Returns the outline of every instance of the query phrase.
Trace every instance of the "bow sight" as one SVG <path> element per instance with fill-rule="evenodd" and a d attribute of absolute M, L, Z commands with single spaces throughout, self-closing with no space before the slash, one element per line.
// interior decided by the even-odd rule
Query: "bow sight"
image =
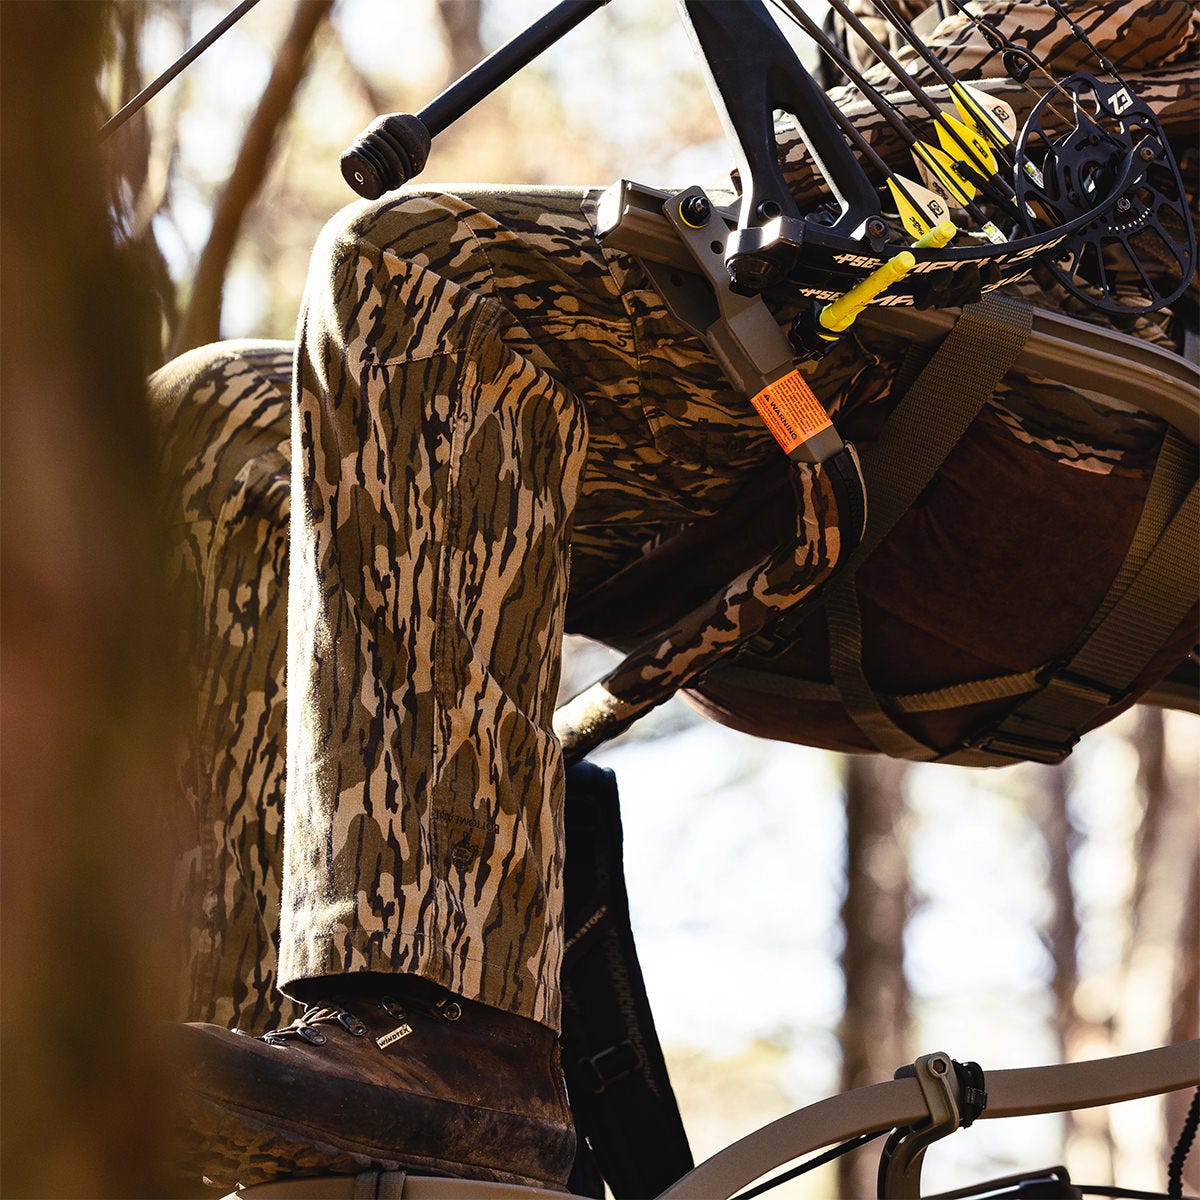
<path fill-rule="evenodd" d="M 678 0 L 680 9 L 735 156 L 740 195 L 735 211 L 717 210 L 714 224 L 689 220 L 680 207 L 711 203 L 696 189 L 670 196 L 623 182 L 610 199 L 601 237 L 620 250 L 700 276 L 713 288 L 743 296 L 782 292 L 815 300 L 815 315 L 794 334 L 808 353 L 816 352 L 862 304 L 942 306 L 960 303 L 1028 274 L 1035 261 L 1045 263 L 1068 292 L 1107 311 L 1146 312 L 1168 305 L 1182 293 L 1196 269 L 1196 243 L 1183 183 L 1158 119 L 1054 0 L 1050 4 L 1097 60 L 1111 83 L 1081 73 L 1056 81 L 1045 63 L 971 12 L 964 0 L 951 0 L 1002 60 L 1009 79 L 1031 92 L 1034 73 L 1048 82 L 1018 133 L 1011 107 L 983 85 L 962 82 L 932 54 L 888 0 L 871 2 L 939 81 L 922 87 L 842 0 L 830 5 L 879 62 L 870 73 L 857 69 L 837 43 L 795 0 L 770 0 L 780 15 L 800 27 L 857 90 L 835 105 L 801 63 L 761 0 Z M 419 113 L 380 117 L 342 157 L 342 173 L 357 193 L 372 199 L 412 178 L 424 166 L 431 138 L 608 0 L 567 0 L 474 69 Z M 821 186 L 799 201 L 780 164 L 774 116 L 779 110 L 793 119 Z M 888 139 L 911 152 L 922 183 L 907 178 L 879 150 Z M 823 305 L 855 292 L 831 317 Z M 706 238 L 677 238 L 675 234 L 705 228 Z"/>

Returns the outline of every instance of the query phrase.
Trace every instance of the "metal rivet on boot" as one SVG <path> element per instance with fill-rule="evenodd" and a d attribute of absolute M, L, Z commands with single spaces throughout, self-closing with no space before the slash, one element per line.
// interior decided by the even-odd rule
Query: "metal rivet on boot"
<path fill-rule="evenodd" d="M 327 1040 L 326 1035 L 314 1028 L 309 1026 L 299 1026 L 297 1031 L 302 1038 L 311 1044 L 317 1046 L 325 1044 Z"/>
<path fill-rule="evenodd" d="M 462 1009 L 458 1003 L 451 1001 L 450 1002 L 442 1001 L 438 1006 L 440 1013 L 445 1020 L 453 1022 L 458 1020 L 462 1015 Z"/>
<path fill-rule="evenodd" d="M 392 996 L 382 996 L 379 1001 L 379 1007 L 389 1016 L 398 1021 L 402 1021 L 406 1020 L 406 1014 L 404 1009 Z"/>
<path fill-rule="evenodd" d="M 342 1009 L 337 1015 L 338 1022 L 355 1037 L 362 1037 L 366 1035 L 367 1031 L 366 1025 L 354 1015 Z"/>

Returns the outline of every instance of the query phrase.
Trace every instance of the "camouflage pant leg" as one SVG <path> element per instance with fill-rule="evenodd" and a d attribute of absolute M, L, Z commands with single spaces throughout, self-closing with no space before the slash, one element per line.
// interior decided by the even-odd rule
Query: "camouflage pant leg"
<path fill-rule="evenodd" d="M 260 1031 L 290 1019 L 292 1004 L 275 990 L 284 801 L 287 525 L 290 482 L 290 387 L 294 352 L 288 343 L 227 343 L 193 352 L 164 367 L 150 382 L 162 436 L 164 473 L 174 481 L 178 507 L 171 515 L 176 550 L 175 575 L 187 615 L 184 652 L 191 670 L 194 717 L 180 763 L 180 802 L 177 812 L 177 895 L 179 926 L 184 936 L 179 1019 L 214 1021 Z"/>
<path fill-rule="evenodd" d="M 309 447 L 298 477 L 310 514 L 343 513 L 343 541 L 318 605 L 293 598 L 293 613 L 317 615 L 325 663 L 346 671 L 355 686 L 290 705 L 295 738 L 322 738 L 347 782 L 344 797 L 288 789 L 292 859 L 329 864 L 325 876 L 295 870 L 283 918 L 284 979 L 339 968 L 417 969 L 518 1011 L 553 1013 L 554 945 L 546 941 L 532 969 L 515 961 L 515 952 L 538 941 L 524 921 L 557 919 L 558 758 L 521 706 L 546 723 L 558 661 L 562 539 L 571 532 L 572 588 L 586 589 L 668 532 L 720 507 L 775 448 L 748 404 L 730 390 L 701 343 L 683 332 L 633 263 L 602 256 L 591 233 L 594 196 L 541 190 L 392 200 L 362 217 L 409 266 L 362 308 L 338 238 L 319 246 L 307 317 L 298 445 Z M 181 565 L 197 611 L 189 649 L 197 676 L 197 719 L 184 770 L 188 816 L 180 878 L 190 932 L 189 1018 L 229 1020 L 255 1032 L 275 1022 L 274 949 L 283 786 L 280 577 L 285 569 L 291 444 L 287 439 L 290 348 L 242 346 L 195 351 L 156 376 L 169 452 L 166 469 L 182 483 Z M 451 709 L 432 722 L 433 648 L 417 644 L 431 573 L 463 601 L 435 662 L 439 687 L 453 695 Z M 338 886 L 344 888 L 345 940 L 319 959 L 308 930 Z M 451 464 L 464 503 L 454 516 L 469 556 L 446 544 L 449 509 L 430 489 L 447 485 Z M 568 475 L 578 468 L 580 395 L 590 428 L 588 464 L 570 523 Z M 482 940 L 506 966 L 497 985 L 457 952 Z M 336 305 L 365 313 L 375 326 L 356 343 L 337 337 Z M 348 379 L 349 349 L 382 341 L 381 365 Z M 485 388 L 478 369 L 481 354 L 511 353 L 510 375 Z M 343 386 L 332 424 L 320 410 L 335 369 Z M 406 560 L 403 546 L 424 539 L 437 562 Z M 459 750 L 435 769 L 435 738 Z M 398 444 L 400 412 L 421 445 Z M 416 606 L 409 630 L 397 616 L 402 599 Z M 519 451 L 520 473 L 502 474 L 502 459 Z M 448 799 L 431 825 L 432 791 Z M 403 510 L 393 503 L 389 480 L 402 485 Z M 830 385 L 849 385 L 857 373 L 843 369 Z M 432 870 L 438 853 L 450 874 L 449 883 Z M 422 453 L 430 459 L 424 481 L 415 468 Z M 397 921 L 404 904 L 414 924 Z"/>
<path fill-rule="evenodd" d="M 510 311 L 488 294 L 491 269 L 468 224 L 438 201 L 416 198 L 386 205 L 351 227 L 331 223 L 317 246 L 300 327 L 290 597 L 288 802 L 281 971 L 284 982 L 355 970 L 414 972 L 481 1001 L 554 1025 L 559 1018 L 562 757 L 551 729 L 566 590 L 567 539 L 587 440 L 577 398 L 531 352 Z"/>
<path fill-rule="evenodd" d="M 605 258 L 594 241 L 588 195 L 539 192 L 454 196 L 407 194 L 336 218 L 317 247 L 300 331 L 291 576 L 289 783 L 281 976 L 284 981 L 355 969 L 415 971 L 483 1001 L 554 1025 L 558 1017 L 561 761 L 551 725 L 565 600 L 568 536 L 583 580 L 638 553 L 646 540 L 720 506 L 774 447 L 749 406 L 732 393 L 701 343 L 675 325 L 645 281 Z"/>

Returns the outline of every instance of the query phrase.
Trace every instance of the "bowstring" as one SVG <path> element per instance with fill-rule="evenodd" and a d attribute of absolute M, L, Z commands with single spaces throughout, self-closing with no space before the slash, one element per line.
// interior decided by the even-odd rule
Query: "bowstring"
<path fill-rule="evenodd" d="M 989 35 L 1002 42 L 1004 50 L 1019 54 L 1028 61 L 1037 72 L 1045 77 L 1050 87 L 1046 93 L 1041 93 L 1025 78 L 1008 77 L 1036 97 L 1040 101 L 1056 94 L 1061 93 L 1069 98 L 1074 109 L 1075 100 L 1055 77 L 1045 62 L 1030 49 L 1017 43 L 1003 31 L 987 22 L 967 7 L 966 0 L 950 0 L 958 12 L 968 19 L 987 41 L 992 44 Z M 1063 114 L 1051 100 L 1047 100 L 1047 105 L 1062 122 L 1070 123 L 1069 118 Z"/>

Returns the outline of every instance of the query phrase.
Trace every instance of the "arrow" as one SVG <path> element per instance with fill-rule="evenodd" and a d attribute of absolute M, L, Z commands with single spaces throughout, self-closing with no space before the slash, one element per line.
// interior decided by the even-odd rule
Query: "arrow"
<path fill-rule="evenodd" d="M 903 226 L 914 238 L 920 238 L 948 219 L 951 202 L 943 193 L 931 190 L 897 173 L 879 154 L 836 104 L 827 97 L 827 107 L 844 134 L 865 160 L 873 164 L 884 178 L 895 203 Z"/>
<path fill-rule="evenodd" d="M 828 107 L 848 138 L 865 158 L 875 166 L 885 178 L 887 188 L 895 203 L 902 226 L 916 239 L 914 245 L 920 247 L 935 246 L 927 239 L 939 229 L 944 240 L 937 243 L 935 248 L 940 248 L 955 236 L 957 228 L 949 218 L 949 208 L 953 202 L 942 192 L 931 190 L 893 170 L 834 103 L 830 102 Z"/>
<path fill-rule="evenodd" d="M 792 18 L 854 83 L 877 111 L 912 151 L 925 183 L 924 189 L 905 180 L 890 168 L 836 106 L 830 103 L 830 108 L 842 129 L 860 151 L 880 168 L 885 176 L 896 181 L 896 186 L 907 201 L 906 208 L 917 210 L 917 224 L 906 224 L 912 233 L 919 225 L 922 206 L 917 193 L 928 191 L 940 196 L 942 201 L 939 210 L 953 204 L 963 207 L 979 224 L 984 235 L 995 244 L 1005 244 L 1006 238 L 990 219 L 973 201 L 976 191 L 974 184 L 960 176 L 950 155 L 939 147 L 931 146 L 917 138 L 893 104 L 865 78 L 821 26 L 793 0 L 771 0 Z M 926 229 L 936 226 L 942 218 L 942 211 L 927 213 Z M 945 115 L 927 101 L 939 118 Z M 908 212 L 909 221 L 913 221 L 913 214 Z"/>
<path fill-rule="evenodd" d="M 827 0 L 830 6 L 867 45 L 875 55 L 933 118 L 939 141 L 947 155 L 965 154 L 966 162 L 951 158 L 956 176 L 986 192 L 991 200 L 1006 210 L 1010 216 L 1016 216 L 1014 190 L 996 170 L 995 158 L 985 141 L 953 118 L 942 112 L 924 90 L 864 24 L 844 0 Z M 903 21 L 899 25 L 910 44 L 918 45 L 910 27 Z M 920 152 L 927 165 L 937 173 L 936 157 Z M 977 170 L 979 178 L 971 178 Z"/>
<path fill-rule="evenodd" d="M 919 172 L 926 185 L 947 203 L 962 206 L 980 225 L 980 230 L 988 240 L 997 245 L 1004 244 L 1007 240 L 997 226 L 973 201 L 977 191 L 972 182 L 963 178 L 954 159 L 944 150 L 913 138 L 910 147 Z"/>
<path fill-rule="evenodd" d="M 875 0 L 875 7 L 902 35 L 947 86 L 955 106 L 966 124 L 983 135 L 997 150 L 1006 151 L 1014 144 L 1017 133 L 1017 120 L 1013 109 L 1004 101 L 958 80 L 954 75 L 928 47 L 916 37 L 908 22 L 892 7 L 890 0 Z M 1041 174 L 1033 164 L 1025 162 L 1024 171 L 1041 187 Z M 960 10 L 978 26 L 978 21 L 959 4 Z M 987 151 L 976 144 L 975 149 L 982 155 Z M 951 149 L 939 135 L 939 139 L 946 150 Z M 1013 167 L 1012 159 L 1006 156 L 1007 166 Z"/>
<path fill-rule="evenodd" d="M 914 238 L 919 239 L 944 223 L 949 223 L 949 205 L 942 196 L 905 177 L 893 173 L 886 181 L 888 189 L 895 203 L 902 225 Z"/>
<path fill-rule="evenodd" d="M 1016 137 L 1017 125 L 1015 114 L 1007 103 L 959 80 L 939 58 L 915 34 L 910 25 L 892 5 L 891 0 L 874 0 L 874 7 L 899 31 L 906 41 L 924 60 L 942 82 L 946 84 L 956 107 L 965 122 L 980 132 L 998 149 L 1006 149 Z"/>
<path fill-rule="evenodd" d="M 954 160 L 944 150 L 914 138 L 910 148 L 919 171 L 926 186 L 940 194 L 948 202 L 965 208 L 977 194 L 977 190 L 971 182 L 963 178 L 956 170 Z"/>

